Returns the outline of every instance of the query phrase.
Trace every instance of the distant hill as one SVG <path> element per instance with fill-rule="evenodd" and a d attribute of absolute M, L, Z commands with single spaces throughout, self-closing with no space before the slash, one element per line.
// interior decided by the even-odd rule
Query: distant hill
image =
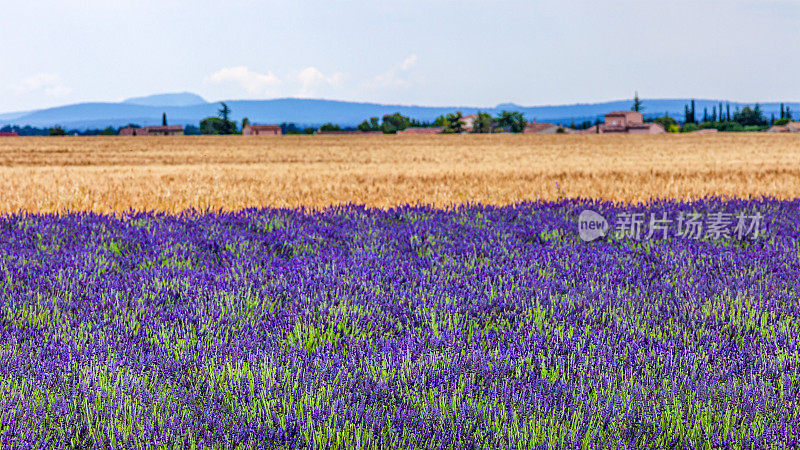
<path fill-rule="evenodd" d="M 284 98 L 268 100 L 235 100 L 225 101 L 232 110 L 232 120 L 241 121 L 243 117 L 248 117 L 251 123 L 274 124 L 291 121 L 299 126 L 316 126 L 329 121 L 344 126 L 355 126 L 367 118 L 397 112 L 418 120 L 431 122 L 438 116 L 460 110 L 466 115 L 482 110 L 494 115 L 504 110 L 514 110 L 522 112 L 529 121 L 552 122 L 568 125 L 573 121 L 577 123 L 587 120 L 594 121 L 610 111 L 631 109 L 632 100 L 624 100 L 587 104 L 540 106 L 521 106 L 508 103 L 489 108 L 469 106 L 435 107 L 367 103 L 311 99 Z M 189 93 L 163 94 L 131 99 L 118 103 L 84 103 L 19 113 L 0 114 L 0 126 L 8 124 L 44 127 L 57 125 L 74 129 L 117 127 L 135 123 L 143 126 L 161 124 L 162 113 L 166 113 L 170 124 L 197 125 L 203 118 L 216 115 L 220 103 L 208 103 L 199 96 Z M 678 119 L 683 120 L 684 106 L 691 101 L 687 99 L 644 99 L 644 115 L 652 117 L 667 114 Z M 719 104 L 720 100 L 696 100 L 697 117 L 701 120 L 704 107 L 711 113 L 713 107 Z M 779 103 L 765 103 L 760 105 L 768 118 L 772 114 L 779 115 Z M 800 103 L 786 103 L 798 117 L 800 113 Z M 742 108 L 750 104 L 730 102 L 731 112 L 737 107 Z"/>
<path fill-rule="evenodd" d="M 191 93 L 185 92 L 183 93 L 177 93 L 159 94 L 141 97 L 130 98 L 123 101 L 122 103 L 135 105 L 161 107 L 181 107 L 199 105 L 209 103 L 198 95 Z"/>

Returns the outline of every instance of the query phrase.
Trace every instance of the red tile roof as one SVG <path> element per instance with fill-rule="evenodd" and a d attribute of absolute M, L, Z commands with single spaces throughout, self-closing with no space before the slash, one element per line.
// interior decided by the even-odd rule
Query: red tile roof
<path fill-rule="evenodd" d="M 183 127 L 180 125 L 168 125 L 166 126 L 149 126 L 145 127 L 145 130 L 149 132 L 152 131 L 182 131 Z"/>
<path fill-rule="evenodd" d="M 249 127 L 254 130 L 261 131 L 272 131 L 279 130 L 282 128 L 278 125 L 262 125 L 248 124 Z"/>
<path fill-rule="evenodd" d="M 535 121 L 528 124 L 523 132 L 528 133 L 537 133 L 553 127 L 558 126 L 556 124 L 548 123 L 540 123 Z"/>

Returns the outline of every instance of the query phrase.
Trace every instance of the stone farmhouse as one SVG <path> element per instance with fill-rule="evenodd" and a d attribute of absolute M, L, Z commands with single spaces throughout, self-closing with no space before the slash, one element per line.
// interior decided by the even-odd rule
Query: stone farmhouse
<path fill-rule="evenodd" d="M 566 127 L 551 123 L 545 123 L 535 121 L 528 123 L 523 133 L 530 134 L 551 134 L 562 133 L 571 134 L 576 132 L 572 128 Z M 559 129 L 562 130 L 559 133 Z"/>
<path fill-rule="evenodd" d="M 150 126 L 142 128 L 132 127 L 125 127 L 119 130 L 119 136 L 173 136 L 184 135 L 183 127 L 180 125 L 170 125 L 166 126 Z"/>
<path fill-rule="evenodd" d="M 661 134 L 666 132 L 662 125 L 655 123 L 645 123 L 641 113 L 633 111 L 614 111 L 606 114 L 604 124 L 596 125 L 580 132 L 583 134 Z"/>
<path fill-rule="evenodd" d="M 256 125 L 246 124 L 242 130 L 242 135 L 255 136 L 275 136 L 283 134 L 281 127 L 278 125 Z"/>
<path fill-rule="evenodd" d="M 800 132 L 800 121 L 794 121 L 781 126 L 773 126 L 766 131 L 770 132 Z"/>

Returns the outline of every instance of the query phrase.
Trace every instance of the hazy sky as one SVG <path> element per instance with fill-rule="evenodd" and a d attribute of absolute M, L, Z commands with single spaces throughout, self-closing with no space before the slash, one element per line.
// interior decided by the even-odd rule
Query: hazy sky
<path fill-rule="evenodd" d="M 695 97 L 747 101 L 800 101 L 800 0 L 694 0 L 688 1 L 508 0 L 282 1 L 75 0 L 7 1 L 0 10 L 0 110 L 5 112 L 87 101 L 118 101 L 128 97 L 157 93 L 191 91 L 211 100 L 305 97 L 414 104 L 491 106 L 504 102 L 532 105 L 601 101 L 630 98 L 636 89 L 643 98 Z"/>

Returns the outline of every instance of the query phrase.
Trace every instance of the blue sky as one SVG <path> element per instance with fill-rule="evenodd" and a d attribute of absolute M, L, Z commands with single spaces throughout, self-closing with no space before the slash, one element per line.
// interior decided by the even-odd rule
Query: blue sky
<path fill-rule="evenodd" d="M 594 0 L 529 1 L 509 0 L 284 1 L 73 0 L 6 2 L 0 13 L 0 41 L 4 63 L 0 67 L 0 112 L 23 110 L 87 101 L 117 101 L 130 97 L 157 93 L 191 91 L 211 100 L 305 97 L 410 104 L 491 106 L 505 102 L 533 105 L 604 101 L 631 97 L 635 89 L 644 98 L 696 97 L 745 101 L 800 101 L 800 26 L 800 0 L 712 0 L 675 1 L 621 0 L 607 3 Z"/>

